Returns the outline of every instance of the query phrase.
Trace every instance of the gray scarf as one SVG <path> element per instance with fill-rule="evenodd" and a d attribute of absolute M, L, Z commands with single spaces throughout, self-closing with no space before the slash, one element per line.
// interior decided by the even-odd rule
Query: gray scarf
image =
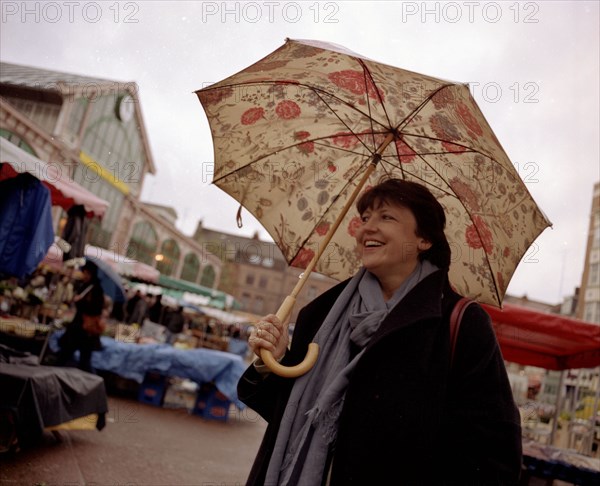
<path fill-rule="evenodd" d="M 350 377 L 367 344 L 391 309 L 397 305 L 414 286 L 438 268 L 426 260 L 421 263 L 396 291 L 389 301 L 385 303 L 378 279 L 363 268 L 351 279 L 338 298 L 315 336 L 314 341 L 319 344 L 320 354 L 316 364 L 310 372 L 296 379 L 282 419 L 266 476 L 265 486 L 314 486 L 322 483 L 329 447 L 336 438 L 338 422 Z M 351 343 L 358 345 L 362 350 L 355 356 L 351 358 Z"/>

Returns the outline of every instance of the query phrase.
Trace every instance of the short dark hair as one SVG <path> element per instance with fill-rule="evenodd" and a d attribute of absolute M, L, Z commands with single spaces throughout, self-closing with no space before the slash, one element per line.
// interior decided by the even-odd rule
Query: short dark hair
<path fill-rule="evenodd" d="M 358 211 L 361 215 L 368 209 L 380 207 L 382 203 L 394 204 L 409 209 L 415 217 L 417 225 L 416 235 L 432 243 L 431 249 L 419 253 L 419 261 L 428 260 L 439 268 L 448 269 L 451 261 L 451 250 L 444 231 L 446 220 L 444 209 L 431 192 L 423 185 L 415 182 L 399 179 L 390 178 L 378 184 L 362 194 L 356 205 Z"/>
<path fill-rule="evenodd" d="M 97 271 L 98 269 L 96 265 L 91 261 L 86 259 L 85 264 L 81 267 L 81 271 L 85 271 L 89 272 L 93 279 L 97 278 Z"/>

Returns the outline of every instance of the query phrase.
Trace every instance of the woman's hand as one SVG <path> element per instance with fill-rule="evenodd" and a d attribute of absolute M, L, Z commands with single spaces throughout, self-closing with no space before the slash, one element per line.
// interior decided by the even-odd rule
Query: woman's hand
<path fill-rule="evenodd" d="M 285 354 L 289 341 L 289 331 L 288 333 L 289 320 L 284 325 L 275 314 L 269 314 L 256 323 L 250 335 L 248 342 L 250 348 L 260 359 L 260 352 L 261 348 L 267 349 L 272 353 L 274 358 L 278 361 Z"/>

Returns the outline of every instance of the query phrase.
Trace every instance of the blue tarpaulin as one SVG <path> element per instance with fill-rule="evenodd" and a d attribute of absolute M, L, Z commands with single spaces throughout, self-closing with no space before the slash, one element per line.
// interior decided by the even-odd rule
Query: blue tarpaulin
<path fill-rule="evenodd" d="M 244 409 L 245 405 L 237 399 L 237 384 L 247 366 L 240 356 L 230 353 L 200 348 L 186 350 L 163 344 L 139 344 L 118 342 L 111 338 L 103 336 L 100 340 L 104 349 L 92 353 L 92 367 L 98 370 L 109 371 L 142 384 L 146 372 L 157 372 L 166 376 L 174 376 L 189 379 L 199 384 L 211 382 L 239 408 Z M 63 332 L 55 332 L 50 339 L 50 346 L 53 351 L 58 351 L 58 339 Z"/>
<path fill-rule="evenodd" d="M 21 278 L 33 273 L 48 251 L 54 240 L 54 233 L 52 225 L 50 191 L 37 179 L 29 174 L 19 174 L 18 176 L 0 182 L 0 273 Z"/>

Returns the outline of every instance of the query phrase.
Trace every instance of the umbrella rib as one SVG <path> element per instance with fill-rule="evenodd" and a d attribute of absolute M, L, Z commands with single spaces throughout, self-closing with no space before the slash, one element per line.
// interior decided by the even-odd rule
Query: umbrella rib
<path fill-rule="evenodd" d="M 305 88 L 317 94 L 327 96 L 345 105 L 352 110 L 376 123 L 386 130 L 390 130 L 390 128 L 377 120 L 371 118 L 369 114 L 357 108 L 354 104 L 339 97 L 322 88 L 298 82 L 294 83 L 289 82 L 283 83 L 280 81 L 272 80 L 264 80 L 266 81 L 255 82 L 245 82 L 223 85 L 216 87 L 210 87 L 199 90 L 195 93 L 201 92 L 205 92 L 213 90 L 221 90 L 227 88 L 238 88 L 244 86 L 271 86 L 275 85 L 288 84 Z M 322 99 L 322 96 L 318 96 Z"/>
<path fill-rule="evenodd" d="M 375 146 L 375 134 L 373 125 L 376 121 L 370 114 L 370 103 L 369 106 L 369 115 L 365 114 L 360 110 L 356 109 L 353 105 L 347 105 L 354 108 L 357 112 L 362 114 L 366 116 L 371 126 L 371 130 L 370 134 L 372 135 L 373 145 L 374 149 L 372 149 L 365 144 L 364 142 L 354 131 L 338 114 L 331 106 L 323 97 L 320 91 L 315 89 L 314 91 L 316 95 L 320 98 L 323 103 L 338 119 L 347 129 L 351 133 L 355 136 L 360 143 L 373 155 L 377 149 Z M 387 130 L 391 129 L 377 121 L 377 123 Z M 323 91 L 327 95 L 339 100 L 339 98 L 335 97 L 327 92 Z"/>
<path fill-rule="evenodd" d="M 323 143 L 318 142 L 322 140 L 328 140 L 335 135 L 329 135 L 327 136 L 301 141 L 297 143 L 280 148 L 276 152 L 283 152 L 300 146 L 308 142 L 314 142 L 319 145 L 341 152 L 349 153 L 361 156 L 365 156 L 366 154 Z M 224 175 L 217 178 L 213 179 L 212 183 L 214 184 L 231 176 L 254 164 L 258 163 L 263 160 L 275 154 L 275 151 L 267 154 L 262 155 L 235 169 L 228 172 Z M 375 153 L 359 139 L 360 137 L 357 137 L 369 152 L 371 156 Z M 350 129 L 349 129 L 352 135 L 357 135 Z"/>
<path fill-rule="evenodd" d="M 357 180 L 359 174 L 367 167 L 363 164 L 359 164 L 356 170 L 352 175 L 353 176 L 348 177 L 347 181 L 342 188 L 337 194 L 337 196 L 333 199 L 331 204 L 327 208 L 320 217 L 317 222 L 314 226 L 315 228 L 319 226 L 319 224 L 323 222 L 333 206 L 340 198 L 343 193 L 351 186 L 351 182 Z M 291 262 L 297 257 L 301 249 L 303 248 L 313 235 L 313 231 L 307 235 L 307 236 L 301 243 L 298 247 L 298 249 L 294 255 L 288 260 Z"/>
<path fill-rule="evenodd" d="M 369 114 L 371 113 L 371 109 L 369 101 L 369 91 L 367 87 L 367 75 L 370 80 L 375 90 L 376 95 L 380 102 L 389 126 L 391 127 L 392 125 L 391 121 L 381 95 L 373 77 L 371 72 L 362 59 L 358 58 L 355 58 L 362 67 L 365 79 L 365 87 L 367 100 L 367 104 L 369 108 Z"/>
<path fill-rule="evenodd" d="M 408 115 L 404 119 L 395 129 L 399 131 L 404 127 L 409 124 L 412 120 L 425 106 L 434 96 L 442 90 L 452 86 L 456 85 L 452 83 L 450 83 L 442 86 L 436 90 L 428 96 Z"/>

